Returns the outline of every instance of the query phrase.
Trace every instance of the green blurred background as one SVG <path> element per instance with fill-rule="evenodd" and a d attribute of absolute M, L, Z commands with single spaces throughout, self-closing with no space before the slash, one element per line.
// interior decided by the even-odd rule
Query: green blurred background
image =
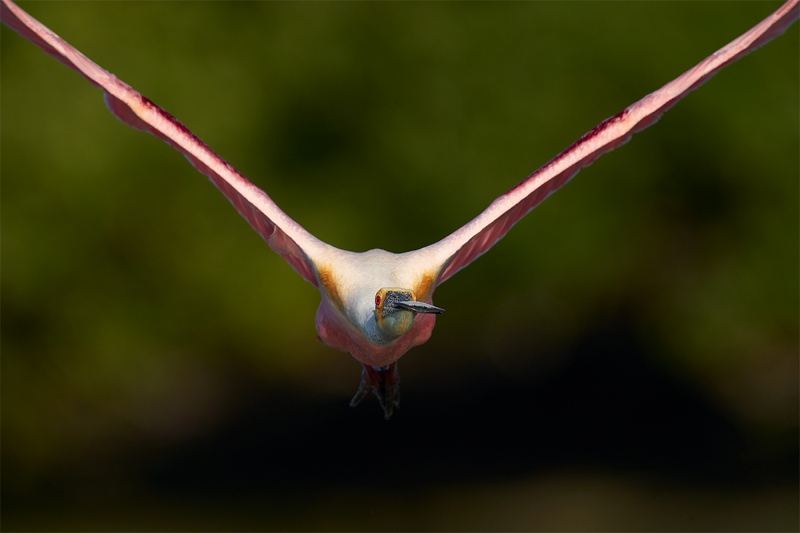
<path fill-rule="evenodd" d="M 437 290 L 435 303 L 447 309 L 430 341 L 401 360 L 403 407 L 388 424 L 372 399 L 357 409 L 346 406 L 359 381 L 360 365 L 315 340 L 317 293 L 264 244 L 205 178 L 157 139 L 126 128 L 104 109 L 100 92 L 9 30 L 2 28 L 2 488 L 4 529 L 97 530 L 311 530 L 794 530 L 798 529 L 798 213 L 800 66 L 796 28 L 723 72 L 622 148 L 605 156 L 515 227 L 491 252 Z M 83 52 L 175 115 L 314 234 L 336 246 L 357 251 L 380 247 L 399 253 L 441 239 L 600 121 L 678 75 L 768 15 L 777 2 L 285 3 L 223 2 L 23 2 L 19 4 Z M 409 218 L 391 214 L 396 205 L 411 209 Z"/>

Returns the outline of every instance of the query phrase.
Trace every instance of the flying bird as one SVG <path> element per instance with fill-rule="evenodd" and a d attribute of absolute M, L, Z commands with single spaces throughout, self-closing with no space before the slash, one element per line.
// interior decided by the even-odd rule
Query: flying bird
<path fill-rule="evenodd" d="M 387 419 L 399 404 L 397 361 L 410 349 L 427 341 L 443 309 L 432 304 L 436 288 L 487 251 L 508 232 L 513 225 L 595 159 L 627 142 L 633 134 L 656 122 L 665 111 L 725 67 L 781 34 L 800 16 L 799 0 L 789 0 L 769 17 L 674 80 L 596 126 L 530 176 L 491 203 L 481 214 L 442 240 L 418 250 L 397 254 L 378 249 L 358 253 L 338 249 L 316 238 L 281 210 L 267 195 L 226 162 L 170 114 L 99 66 L 9 0 L 1 0 L 0 15 L 2 22 L 104 91 L 105 104 L 118 119 L 135 128 L 155 135 L 179 151 L 222 192 L 276 253 L 280 254 L 300 276 L 320 290 L 321 302 L 316 314 L 316 327 L 321 339 L 332 348 L 349 353 L 363 365 L 361 383 L 350 405 L 356 405 L 372 392 L 378 398 Z"/>

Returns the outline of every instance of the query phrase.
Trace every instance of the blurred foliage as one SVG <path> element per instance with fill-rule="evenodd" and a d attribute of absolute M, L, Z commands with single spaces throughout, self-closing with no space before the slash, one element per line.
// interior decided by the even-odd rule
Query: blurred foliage
<path fill-rule="evenodd" d="M 20 2 L 24 8 L 105 68 L 168 110 L 276 200 L 289 215 L 332 245 L 358 251 L 379 247 L 397 252 L 418 248 L 442 238 L 599 122 L 676 76 L 756 23 L 778 6 L 778 2 L 484 3 Z M 313 322 L 318 294 L 267 248 L 204 178 L 160 141 L 122 126 L 104 108 L 99 91 L 3 26 L 1 38 L 2 304 L 3 496 L 24 502 L 88 464 L 117 465 L 97 486 L 147 485 L 119 458 L 176 445 L 186 446 L 215 431 L 250 399 L 254 390 L 299 391 L 289 397 L 306 405 L 345 404 L 358 382 L 358 364 L 316 342 Z M 632 317 L 637 357 L 699 393 L 738 429 L 757 465 L 797 454 L 799 281 L 798 154 L 800 123 L 798 32 L 797 28 L 723 72 L 627 145 L 598 161 L 520 223 L 495 249 L 438 290 L 435 302 L 447 309 L 431 341 L 403 359 L 404 397 L 442 389 L 467 399 L 481 378 L 527 389 L 548 381 L 588 347 L 577 340 L 619 327 L 619 316 Z M 342 528 L 468 528 L 470 523 L 445 520 L 445 503 L 428 522 L 342 522 Z M 544 522 L 542 527 L 593 529 L 594 522 Z M 598 381 L 615 381 L 604 361 L 595 362 Z M 521 513 L 510 529 L 532 528 Z M 487 508 L 499 513 L 503 505 L 493 498 Z M 270 418 L 249 423 L 272 427 Z"/>

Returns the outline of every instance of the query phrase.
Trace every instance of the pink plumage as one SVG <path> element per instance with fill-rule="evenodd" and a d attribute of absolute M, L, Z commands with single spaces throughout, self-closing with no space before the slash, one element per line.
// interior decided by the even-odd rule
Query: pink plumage
<path fill-rule="evenodd" d="M 9 0 L 1 0 L 0 11 L 2 22 L 103 90 L 107 106 L 118 119 L 135 128 L 155 135 L 185 155 L 192 165 L 208 177 L 275 252 L 279 253 L 303 278 L 319 288 L 323 300 L 317 313 L 317 329 L 322 339 L 336 349 L 349 352 L 364 365 L 363 382 L 353 402 L 357 403 L 368 391 L 376 392 L 388 418 L 397 402 L 397 360 L 409 349 L 428 340 L 434 326 L 436 314 L 444 311 L 431 305 L 434 289 L 491 248 L 514 224 L 599 156 L 626 143 L 632 135 L 656 122 L 665 111 L 728 65 L 784 32 L 800 15 L 799 0 L 789 0 L 766 19 L 671 82 L 596 126 L 526 179 L 490 204 L 481 214 L 439 242 L 412 252 L 397 254 L 374 250 L 360 254 L 340 250 L 317 239 L 280 209 L 271 198 L 220 157 L 175 118 L 78 51 Z M 376 292 L 390 295 L 393 308 L 384 307 L 382 298 L 375 299 Z"/>

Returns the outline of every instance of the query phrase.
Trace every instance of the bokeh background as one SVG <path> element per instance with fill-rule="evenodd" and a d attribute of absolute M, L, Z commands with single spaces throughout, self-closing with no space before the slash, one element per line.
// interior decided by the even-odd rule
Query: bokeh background
<path fill-rule="evenodd" d="M 318 343 L 313 322 L 319 294 L 267 248 L 208 181 L 159 140 L 126 128 L 105 110 L 99 91 L 6 28 L 0 31 L 2 62 L 2 525 L 5 530 L 542 530 L 798 530 L 798 211 L 800 66 L 797 25 L 781 38 L 724 71 L 627 145 L 602 158 L 515 227 L 492 251 L 436 291 L 435 303 L 446 308 L 430 341 L 401 360 L 403 405 L 388 423 L 372 398 L 355 410 L 347 405 L 359 382 L 359 363 Z M 174 114 L 314 234 L 342 249 L 407 251 L 441 239 L 600 121 L 678 75 L 768 15 L 777 2 L 286 3 L 232 2 L 20 2 L 23 7 L 100 64 Z"/>

